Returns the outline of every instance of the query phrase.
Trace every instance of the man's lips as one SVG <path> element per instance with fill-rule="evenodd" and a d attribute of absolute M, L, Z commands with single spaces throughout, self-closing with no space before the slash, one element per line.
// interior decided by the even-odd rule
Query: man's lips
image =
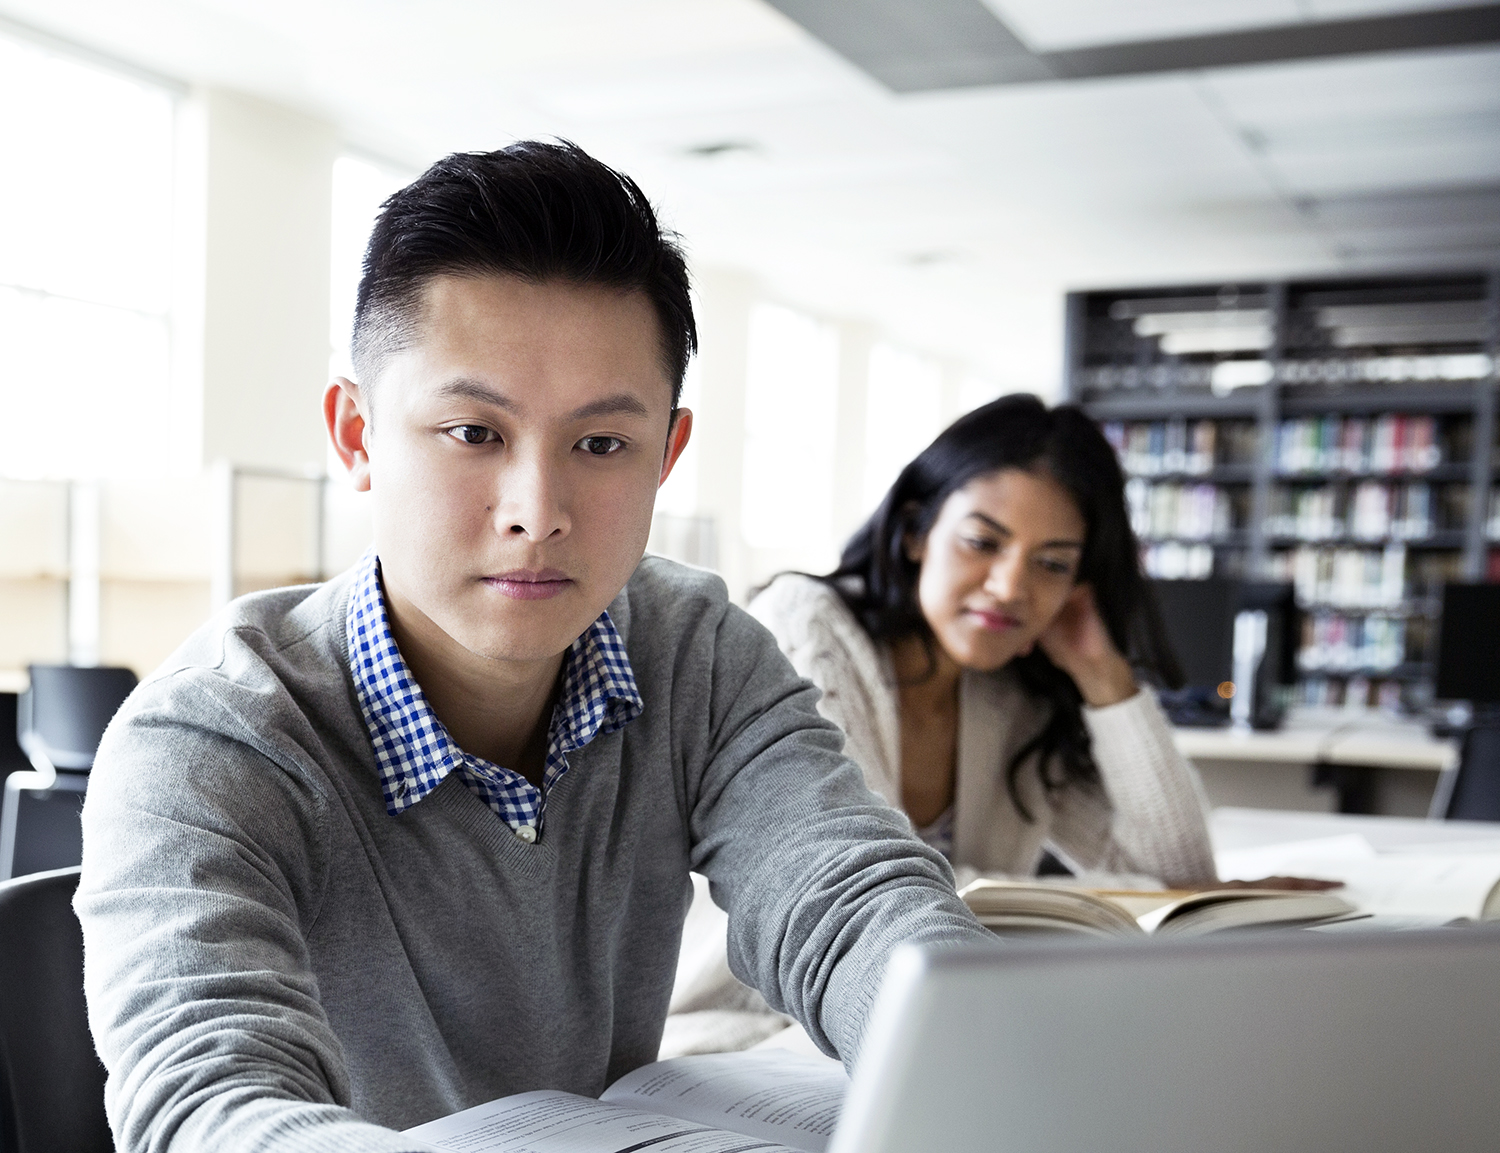
<path fill-rule="evenodd" d="M 999 632 L 1006 631 L 1020 627 L 1022 622 L 1016 617 L 1008 613 L 997 610 L 968 608 L 966 612 L 972 617 L 979 626 L 989 631 Z"/>
<path fill-rule="evenodd" d="M 538 570 L 517 569 L 484 577 L 482 582 L 504 595 L 519 600 L 534 600 L 545 599 L 558 595 L 572 585 L 572 580 L 563 572 L 551 568 Z"/>

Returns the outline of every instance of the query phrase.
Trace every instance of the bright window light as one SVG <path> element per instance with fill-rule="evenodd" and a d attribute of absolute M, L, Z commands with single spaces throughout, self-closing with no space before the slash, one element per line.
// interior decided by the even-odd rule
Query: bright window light
<path fill-rule="evenodd" d="M 871 352 L 867 414 L 864 495 L 865 509 L 874 511 L 904 466 L 933 440 L 942 427 L 942 373 L 938 362 L 879 343 Z"/>
<path fill-rule="evenodd" d="M 182 459 L 184 446 L 172 444 L 171 335 L 175 107 L 170 91 L 0 35 L 0 288 L 0 475 L 25 478 L 99 477 L 160 472 L 166 462 Z"/>
<path fill-rule="evenodd" d="M 783 549 L 825 548 L 831 536 L 831 524 L 838 367 L 837 329 L 784 307 L 757 304 L 749 319 L 742 510 L 741 515 L 743 538 L 753 547 Z"/>
<path fill-rule="evenodd" d="M 353 317 L 365 249 L 376 218 L 384 200 L 415 178 L 410 174 L 399 173 L 362 158 L 344 155 L 334 162 L 332 177 L 331 262 L 330 273 L 330 319 L 331 375 L 353 377 L 350 351 Z"/>

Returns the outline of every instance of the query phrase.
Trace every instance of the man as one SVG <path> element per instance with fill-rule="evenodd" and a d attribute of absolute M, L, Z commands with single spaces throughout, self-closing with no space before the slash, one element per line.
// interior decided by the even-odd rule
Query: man
<path fill-rule="evenodd" d="M 692 414 L 675 406 L 695 334 L 683 260 L 635 184 L 570 146 L 522 143 L 495 154 L 450 156 L 389 201 L 372 235 L 356 310 L 356 382 L 336 380 L 324 399 L 329 433 L 356 486 L 372 494 L 375 547 L 352 572 L 325 584 L 243 597 L 202 629 L 127 702 L 102 743 L 86 808 L 84 871 L 76 906 L 85 929 L 90 1021 L 109 1074 L 107 1107 L 120 1150 L 411 1150 L 396 1130 L 508 1093 L 550 1086 L 590 1094 L 656 1055 L 694 868 L 706 874 L 728 917 L 735 972 L 804 1024 L 819 1045 L 852 1061 L 888 953 L 900 940 L 961 941 L 984 935 L 953 894 L 947 865 L 871 794 L 766 631 L 730 603 L 716 577 L 643 556 L 655 491 L 689 440 Z"/>

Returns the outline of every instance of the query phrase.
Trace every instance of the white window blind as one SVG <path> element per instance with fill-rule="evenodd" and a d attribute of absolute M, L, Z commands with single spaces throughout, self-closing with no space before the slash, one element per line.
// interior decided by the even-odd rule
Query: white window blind
<path fill-rule="evenodd" d="M 191 447 L 175 443 L 172 413 L 172 299 L 175 106 L 173 94 L 166 89 L 0 35 L 0 361 L 0 475 L 30 478 L 99 477 L 157 472 Z"/>
<path fill-rule="evenodd" d="M 753 548 L 818 549 L 820 560 L 830 545 L 838 371 L 838 338 L 834 327 L 784 307 L 762 304 L 754 307 L 749 320 L 742 511 L 741 516 L 743 537 Z"/>

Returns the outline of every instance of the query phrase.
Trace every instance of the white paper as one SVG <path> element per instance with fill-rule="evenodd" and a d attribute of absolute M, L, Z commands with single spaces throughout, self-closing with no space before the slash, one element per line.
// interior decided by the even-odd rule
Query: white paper
<path fill-rule="evenodd" d="M 1402 852 L 1371 857 L 1280 857 L 1276 871 L 1293 875 L 1343 881 L 1345 886 L 1335 892 L 1364 912 L 1380 915 L 1417 916 L 1447 919 L 1481 917 L 1487 897 L 1500 879 L 1500 854 L 1459 854 Z"/>
<path fill-rule="evenodd" d="M 823 1153 L 836 1125 L 849 1082 L 841 1066 L 831 1059 L 767 1051 L 689 1056 L 648 1065 L 619 1079 L 603 1095 L 601 1100 L 665 1114 L 783 1144 L 810 1153 Z"/>
<path fill-rule="evenodd" d="M 538 1091 L 502 1098 L 405 1131 L 434 1149 L 458 1153 L 749 1153 L 790 1153 L 787 1147 L 710 1128 L 694 1122 L 646 1113 L 564 1092 Z"/>
<path fill-rule="evenodd" d="M 1336 880 L 1321 869 L 1310 873 L 1300 872 L 1292 864 L 1314 861 L 1321 867 L 1336 861 L 1375 859 L 1377 852 L 1365 837 L 1357 832 L 1305 840 L 1222 851 L 1216 854 L 1216 863 L 1219 876 L 1225 880 L 1256 880 L 1275 875 L 1304 875 Z"/>

